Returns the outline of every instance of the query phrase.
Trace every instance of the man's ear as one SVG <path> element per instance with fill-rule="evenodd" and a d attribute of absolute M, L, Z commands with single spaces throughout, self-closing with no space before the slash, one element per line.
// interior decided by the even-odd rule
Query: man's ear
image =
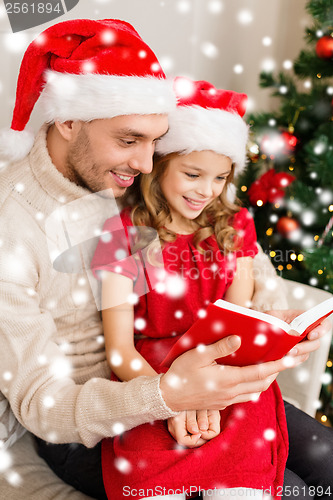
<path fill-rule="evenodd" d="M 81 122 L 69 120 L 64 122 L 55 121 L 54 125 L 63 139 L 67 141 L 71 141 L 76 137 L 81 126 Z"/>

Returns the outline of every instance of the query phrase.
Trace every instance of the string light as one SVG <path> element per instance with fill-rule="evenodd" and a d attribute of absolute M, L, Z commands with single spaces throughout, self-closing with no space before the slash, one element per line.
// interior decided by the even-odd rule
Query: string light
<path fill-rule="evenodd" d="M 330 360 L 328 360 L 326 366 L 329 368 L 331 368 L 333 365 L 332 361 Z"/>
<path fill-rule="evenodd" d="M 267 236 L 271 236 L 273 232 L 273 228 L 268 228 L 266 232 L 266 234 Z"/>
<path fill-rule="evenodd" d="M 327 416 L 326 415 L 322 415 L 321 417 L 321 421 L 323 422 L 327 422 Z"/>
<path fill-rule="evenodd" d="M 241 185 L 241 190 L 242 192 L 246 192 L 248 188 L 246 187 L 248 186 L 243 185 L 242 187 Z"/>
<path fill-rule="evenodd" d="M 273 258 L 276 256 L 276 252 L 275 251 L 271 251 L 270 253 L 270 257 Z"/>

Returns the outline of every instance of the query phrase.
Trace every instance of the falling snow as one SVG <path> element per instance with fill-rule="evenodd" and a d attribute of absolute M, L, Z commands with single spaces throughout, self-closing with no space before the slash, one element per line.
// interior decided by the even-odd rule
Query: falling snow
<path fill-rule="evenodd" d="M 275 431 L 273 429 L 269 429 L 269 428 L 265 430 L 263 434 L 265 440 L 266 439 L 268 441 L 273 441 L 275 439 L 276 435 Z"/>
<path fill-rule="evenodd" d="M 55 378 L 59 379 L 67 377 L 71 375 L 72 369 L 71 364 L 69 360 L 64 358 L 55 358 L 50 365 L 50 372 Z"/>
<path fill-rule="evenodd" d="M 120 422 L 117 422 L 113 424 L 112 428 L 112 432 L 114 435 L 118 435 L 122 434 L 125 430 L 125 426 Z"/>
<path fill-rule="evenodd" d="M 1 449 L 0 450 L 0 473 L 4 472 L 5 471 L 11 466 L 12 462 L 11 456 L 9 452 L 5 450 Z"/>
<path fill-rule="evenodd" d="M 5 381 L 9 381 L 12 380 L 13 375 L 12 374 L 11 372 L 7 371 L 3 373 L 3 378 Z"/>
<path fill-rule="evenodd" d="M 240 10 L 237 16 L 238 21 L 240 24 L 247 25 L 253 22 L 253 15 L 251 11 L 247 9 L 242 9 L 244 10 Z"/>
<path fill-rule="evenodd" d="M 196 350 L 200 353 L 201 353 L 205 352 L 206 348 L 207 347 L 203 344 L 198 344 L 196 348 Z"/>
<path fill-rule="evenodd" d="M 206 41 L 208 42 L 203 42 L 201 45 L 201 52 L 208 58 L 214 59 L 218 57 L 219 53 L 219 51 L 216 45 L 211 42 L 210 42 Z"/>
<path fill-rule="evenodd" d="M 224 7 L 222 1 L 218 0 L 209 0 L 207 7 L 208 11 L 213 14 L 218 14 L 222 12 Z"/>
<path fill-rule="evenodd" d="M 111 365 L 115 367 L 120 366 L 122 365 L 123 361 L 123 359 L 120 353 L 116 351 L 113 351 L 111 354 L 110 361 Z"/>
<path fill-rule="evenodd" d="M 136 318 L 134 322 L 134 325 L 135 329 L 140 331 L 145 329 L 146 325 L 146 320 L 143 318 Z"/>
<path fill-rule="evenodd" d="M 130 366 L 134 371 L 138 371 L 142 368 L 143 364 L 143 362 L 138 358 L 136 359 L 135 359 L 130 362 Z"/>
<path fill-rule="evenodd" d="M 268 36 L 265 36 L 262 40 L 262 44 L 265 46 L 270 46 L 272 43 L 272 38 Z"/>
<path fill-rule="evenodd" d="M 266 344 L 267 342 L 267 336 L 263 334 L 257 334 L 253 342 L 255 345 L 262 346 Z"/>
<path fill-rule="evenodd" d="M 287 70 L 288 70 L 292 69 L 293 65 L 292 61 L 288 60 L 285 60 L 282 65 L 283 65 L 283 68 Z"/>
<path fill-rule="evenodd" d="M 51 408 L 55 405 L 55 401 L 53 397 L 52 396 L 48 396 L 44 398 L 43 403 L 46 408 Z"/>

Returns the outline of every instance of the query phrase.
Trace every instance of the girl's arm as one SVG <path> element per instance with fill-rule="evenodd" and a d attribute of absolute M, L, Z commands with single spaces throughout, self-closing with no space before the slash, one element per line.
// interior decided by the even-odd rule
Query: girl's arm
<path fill-rule="evenodd" d="M 246 307 L 250 307 L 252 298 L 254 291 L 253 263 L 253 257 L 238 257 L 237 260 L 237 267 L 235 275 L 233 280 L 224 297 L 224 299 L 235 304 L 240 305 Z"/>
<path fill-rule="evenodd" d="M 142 375 L 149 376 L 155 376 L 157 373 L 141 355 L 137 351 L 134 344 L 134 308 L 128 300 L 133 294 L 133 281 L 129 278 L 116 273 L 108 272 L 104 272 L 102 283 L 102 315 L 105 343 L 106 357 L 113 373 L 122 381 L 127 381 Z"/>

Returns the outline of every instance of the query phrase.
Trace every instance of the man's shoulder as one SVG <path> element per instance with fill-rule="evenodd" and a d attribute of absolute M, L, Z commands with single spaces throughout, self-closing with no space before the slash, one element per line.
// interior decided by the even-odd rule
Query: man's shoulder
<path fill-rule="evenodd" d="M 0 170 L 0 207 L 1 233 L 6 232 L 6 239 L 15 238 L 20 234 L 20 241 L 24 234 L 27 239 L 36 238 L 36 231 L 39 231 L 39 222 L 36 216 L 37 211 L 31 202 L 29 201 L 32 194 L 39 187 L 33 186 L 38 183 L 31 171 L 28 161 L 21 160 L 20 162 L 9 164 Z"/>
<path fill-rule="evenodd" d="M 30 182 L 31 176 L 31 172 L 29 166 L 28 159 L 26 158 L 18 162 L 13 163 L 9 163 L 0 168 L 0 207 L 4 207 L 2 206 L 11 199 L 15 199 L 15 194 L 23 192 L 26 187 L 27 182 Z"/>

